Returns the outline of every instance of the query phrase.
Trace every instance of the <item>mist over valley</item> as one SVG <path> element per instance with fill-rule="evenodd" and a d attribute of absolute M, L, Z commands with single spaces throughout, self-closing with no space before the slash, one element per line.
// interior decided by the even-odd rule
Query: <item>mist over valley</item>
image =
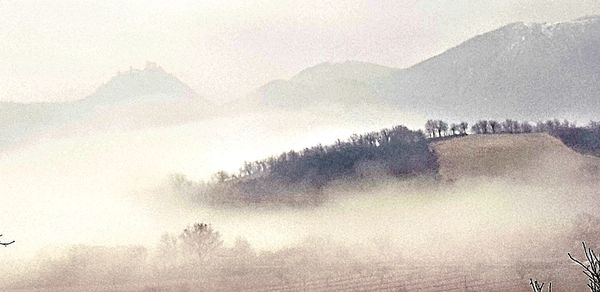
<path fill-rule="evenodd" d="M 404 68 L 359 61 L 320 62 L 234 97 L 217 100 L 196 91 L 198 81 L 185 74 L 186 82 L 154 62 L 120 71 L 80 99 L 61 101 L 0 101 L 0 195 L 2 258 L 10 269 L 0 277 L 0 289 L 8 291 L 479 291 L 484 290 L 529 291 L 529 279 L 552 284 L 555 291 L 587 291 L 586 279 L 567 253 L 582 259 L 581 241 L 593 248 L 600 244 L 600 187 L 600 128 L 598 120 L 600 105 L 600 16 L 582 16 L 554 23 L 512 22 L 462 41 L 456 45 Z M 163 13 L 184 13 L 172 7 Z"/>

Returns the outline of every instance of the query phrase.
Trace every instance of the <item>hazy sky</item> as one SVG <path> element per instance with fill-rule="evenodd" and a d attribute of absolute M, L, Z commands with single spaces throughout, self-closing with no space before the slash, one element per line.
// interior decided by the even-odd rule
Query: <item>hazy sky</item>
<path fill-rule="evenodd" d="M 84 97 L 120 70 L 127 70 L 129 66 L 142 67 L 147 60 L 154 61 L 184 81 L 201 94 L 214 101 L 224 101 L 239 97 L 273 79 L 289 78 L 301 69 L 326 61 L 359 60 L 397 67 L 405 67 L 436 54 L 473 36 L 514 21 L 564 21 L 592 14 L 600 14 L 600 0 L 560 0 L 554 1 L 532 0 L 429 0 L 314 1 L 257 0 L 209 1 L 199 0 L 141 1 L 106 0 L 102 1 L 36 0 L 0 0 L 0 100 L 29 101 L 71 100 Z"/>

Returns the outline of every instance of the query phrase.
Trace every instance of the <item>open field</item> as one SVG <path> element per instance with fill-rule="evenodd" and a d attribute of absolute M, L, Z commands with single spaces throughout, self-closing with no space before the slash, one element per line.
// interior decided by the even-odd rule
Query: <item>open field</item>
<path fill-rule="evenodd" d="M 308 273 L 286 273 L 288 268 L 275 266 L 253 267 L 241 274 L 228 277 L 213 276 L 209 278 L 181 280 L 163 280 L 149 279 L 143 284 L 126 284 L 99 286 L 60 287 L 40 289 L 18 289 L 14 291 L 36 292 L 41 291 L 137 291 L 141 292 L 168 291 L 255 291 L 259 292 L 278 291 L 420 291 L 424 292 L 447 291 L 530 291 L 528 284 L 529 278 L 520 271 L 518 265 L 467 265 L 463 264 L 434 266 L 420 265 L 411 265 L 389 262 L 381 262 L 366 266 L 323 266 Z M 530 267 L 553 282 L 554 291 L 586 291 L 586 283 L 577 268 L 566 262 L 545 262 L 529 263 Z"/>
<path fill-rule="evenodd" d="M 580 154 L 567 147 L 559 140 L 545 133 L 534 133 L 532 134 L 517 134 L 475 135 L 436 142 L 433 146 L 439 157 L 440 173 L 444 179 L 451 180 L 467 177 L 505 177 L 522 180 L 535 179 L 548 179 L 569 176 L 574 173 L 587 174 L 593 174 L 593 171 L 600 171 L 600 158 Z"/>

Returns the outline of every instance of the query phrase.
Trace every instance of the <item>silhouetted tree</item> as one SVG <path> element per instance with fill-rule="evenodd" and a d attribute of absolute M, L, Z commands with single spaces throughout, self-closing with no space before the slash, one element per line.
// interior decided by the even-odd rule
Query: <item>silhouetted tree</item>
<path fill-rule="evenodd" d="M 430 137 L 435 138 L 436 135 L 437 125 L 436 121 L 432 120 L 428 120 L 425 125 L 425 129 L 428 134 Z"/>
<path fill-rule="evenodd" d="M 520 127 L 523 133 L 529 133 L 533 132 L 534 128 L 533 127 L 529 122 L 525 121 L 523 122 L 522 122 Z"/>
<path fill-rule="evenodd" d="M 513 120 L 512 123 L 513 123 L 512 126 L 513 133 L 521 133 L 521 123 L 517 122 L 519 121 Z"/>
<path fill-rule="evenodd" d="M 514 121 L 510 119 L 506 119 L 502 124 L 502 126 L 503 132 L 508 133 L 514 133 L 514 127 L 515 123 Z"/>
<path fill-rule="evenodd" d="M 441 120 L 437 120 L 436 123 L 437 128 L 438 132 L 438 137 L 442 137 L 442 133 L 447 133 L 448 128 L 448 124 L 445 122 Z"/>
<path fill-rule="evenodd" d="M 556 120 L 547 120 L 545 123 L 546 131 L 550 132 L 555 130 L 561 126 L 559 125 L 561 125 L 559 120 L 555 119 Z"/>
<path fill-rule="evenodd" d="M 471 129 L 471 131 L 477 134 L 488 134 L 489 132 L 489 122 L 486 120 L 480 120 L 474 124 Z"/>
<path fill-rule="evenodd" d="M 535 128 L 535 132 L 546 132 L 547 130 L 546 123 L 545 123 L 542 121 L 538 121 L 536 124 Z"/>
<path fill-rule="evenodd" d="M 460 133 L 464 135 L 464 133 L 465 135 L 468 128 L 468 125 L 470 125 L 466 122 L 461 122 L 459 125 Z"/>
<path fill-rule="evenodd" d="M 458 134 L 457 133 L 459 132 L 459 126 L 457 124 L 453 123 L 450 125 L 450 129 L 451 131 L 453 136 Z"/>
<path fill-rule="evenodd" d="M 494 120 L 490 120 L 488 123 L 492 134 L 494 134 L 498 132 L 499 130 L 500 124 L 499 122 Z"/>
<path fill-rule="evenodd" d="M 567 119 L 564 119 L 562 125 L 560 125 L 564 128 L 569 128 L 576 127 L 576 126 L 575 122 L 568 121 Z"/>

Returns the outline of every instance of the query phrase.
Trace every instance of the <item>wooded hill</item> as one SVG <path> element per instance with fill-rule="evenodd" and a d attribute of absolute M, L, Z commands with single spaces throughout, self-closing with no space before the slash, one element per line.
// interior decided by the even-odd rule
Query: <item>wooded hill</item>
<path fill-rule="evenodd" d="M 318 145 L 299 151 L 292 150 L 265 159 L 252 162 L 245 162 L 237 174 L 230 174 L 224 171 L 216 172 L 211 182 L 194 183 L 176 176 L 172 182 L 178 194 L 182 194 L 195 203 L 217 205 L 277 204 L 298 206 L 319 204 L 328 198 L 323 188 L 336 183 L 357 182 L 366 179 L 374 179 L 391 178 L 400 179 L 420 176 L 435 179 L 439 171 L 438 158 L 430 142 L 466 136 L 469 123 L 463 122 L 450 124 L 440 120 L 429 120 L 425 126 L 428 136 L 422 131 L 413 131 L 404 126 L 396 126 L 392 128 L 363 134 L 355 134 L 344 140 L 339 139 L 332 145 Z M 600 123 L 592 122 L 586 127 L 577 127 L 574 122 L 554 120 L 542 121 L 533 124 L 509 119 L 502 122 L 491 120 L 478 120 L 471 128 L 471 134 L 487 135 L 507 134 L 547 133 L 560 139 L 564 144 L 581 153 L 600 155 Z"/>
<path fill-rule="evenodd" d="M 317 204 L 325 199 L 322 192 L 325 186 L 335 181 L 350 180 L 384 176 L 395 177 L 434 176 L 438 168 L 435 155 L 429 146 L 427 139 L 422 131 L 413 131 L 402 125 L 360 135 L 353 135 L 344 141 L 338 139 L 333 145 L 317 145 L 298 152 L 294 150 L 254 162 L 246 162 L 237 174 L 231 175 L 223 171 L 214 174 L 214 183 L 200 184 L 192 195 L 195 201 L 202 202 L 234 204 L 262 203 L 267 202 L 295 205 L 300 204 Z"/>

